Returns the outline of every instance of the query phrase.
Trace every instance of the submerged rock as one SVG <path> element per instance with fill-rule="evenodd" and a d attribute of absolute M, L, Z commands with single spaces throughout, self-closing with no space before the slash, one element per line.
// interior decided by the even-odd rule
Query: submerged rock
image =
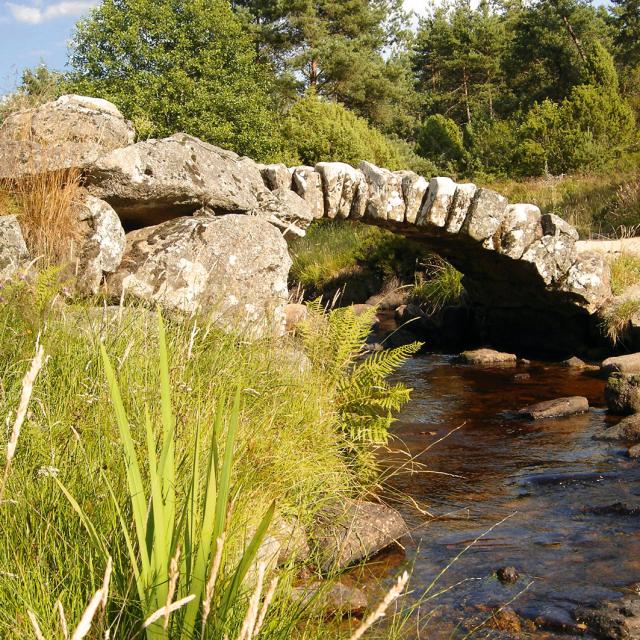
<path fill-rule="evenodd" d="M 501 567 L 496 571 L 496 575 L 499 581 L 503 583 L 509 584 L 517 582 L 520 576 L 516 568 L 511 566 L 509 567 Z"/>
<path fill-rule="evenodd" d="M 592 437 L 596 440 L 615 442 L 627 442 L 631 443 L 640 442 L 640 413 L 623 418 L 620 422 L 614 426 L 606 427 L 599 429 Z"/>
<path fill-rule="evenodd" d="M 615 373 L 609 377 L 605 390 L 605 398 L 609 409 L 613 414 L 622 415 L 627 415 L 640 412 L 640 374 L 631 374 Z"/>
<path fill-rule="evenodd" d="M 118 270 L 107 278 L 108 293 L 115 299 L 131 296 L 165 308 L 186 313 L 206 312 L 224 329 L 243 331 L 254 337 L 283 333 L 285 324 L 284 309 L 288 298 L 287 277 L 291 262 L 285 241 L 276 228 L 264 220 L 242 215 L 229 215 L 221 217 L 201 218 L 185 217 L 129 233 L 125 255 Z"/>
<path fill-rule="evenodd" d="M 292 594 L 294 600 L 307 607 L 326 616 L 361 616 L 368 607 L 368 600 L 362 589 L 339 582 L 328 583 L 321 581 L 315 581 L 306 585 L 295 587 Z"/>
<path fill-rule="evenodd" d="M 586 625 L 589 633 L 602 640 L 637 640 L 640 636 L 640 599 L 636 596 L 628 596 L 619 600 L 607 602 L 591 607 L 582 607 L 577 609 L 574 614 L 577 621 Z"/>
<path fill-rule="evenodd" d="M 375 554 L 394 543 L 399 539 L 408 534 L 408 528 L 401 515 L 395 510 L 380 504 L 348 499 L 334 501 L 321 509 L 317 514 L 315 523 L 310 535 L 311 548 L 317 555 L 319 566 L 323 573 L 343 569 Z"/>
<path fill-rule="evenodd" d="M 517 413 L 519 417 L 535 420 L 564 417 L 587 412 L 589 409 L 589 404 L 587 398 L 578 396 L 571 396 L 542 402 L 534 404 L 519 410 Z"/>
<path fill-rule="evenodd" d="M 484 348 L 470 351 L 466 351 L 460 354 L 460 360 L 465 363 L 476 365 L 493 365 L 497 364 L 515 366 L 517 363 L 517 357 L 515 354 L 505 353 L 490 349 Z"/>

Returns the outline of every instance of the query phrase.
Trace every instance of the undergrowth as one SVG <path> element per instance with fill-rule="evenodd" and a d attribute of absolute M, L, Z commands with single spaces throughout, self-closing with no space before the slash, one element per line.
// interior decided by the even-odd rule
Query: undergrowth
<path fill-rule="evenodd" d="M 123 308 L 100 309 L 63 304 L 53 284 L 19 280 L 3 288 L 0 309 L 0 373 L 3 414 L 0 418 L 9 425 L 20 394 L 21 380 L 38 338 L 48 357 L 35 386 L 0 510 L 0 636 L 9 639 L 33 636 L 33 617 L 45 638 L 61 637 L 60 607 L 68 621 L 79 621 L 103 581 L 109 555 L 113 568 L 107 604 L 93 617 L 91 637 L 140 638 L 142 620 L 167 597 L 173 576 L 178 574 L 175 599 L 186 594 L 180 585 L 209 574 L 218 539 L 226 539 L 217 590 L 211 599 L 211 627 L 202 637 L 240 637 L 253 592 L 253 582 L 233 581 L 252 537 L 264 527 L 275 502 L 273 517 L 308 524 L 325 500 L 341 495 L 358 496 L 369 486 L 371 469 L 358 460 L 372 441 L 381 441 L 393 418 L 393 410 L 407 400 L 407 390 L 387 385 L 383 377 L 411 353 L 410 349 L 373 360 L 360 360 L 362 331 L 353 318 L 315 315 L 315 327 L 308 328 L 308 345 L 317 345 L 307 361 L 294 342 L 252 341 L 221 332 L 205 318 L 177 321 L 169 319 L 159 328 L 155 312 Z M 320 620 L 307 615 L 291 596 L 292 572 L 285 568 L 260 632 L 259 638 L 315 638 L 327 636 Z M 200 606 L 186 604 L 165 633 L 162 615 L 152 628 L 172 639 L 200 635 Z M 217 528 L 210 534 L 196 524 L 207 510 L 206 485 L 216 488 Z M 198 537 L 209 544 L 204 571 L 191 567 Z M 147 515 L 143 491 L 154 505 Z M 341 376 L 358 384 L 346 389 Z M 331 351 L 323 338 L 338 340 Z"/>

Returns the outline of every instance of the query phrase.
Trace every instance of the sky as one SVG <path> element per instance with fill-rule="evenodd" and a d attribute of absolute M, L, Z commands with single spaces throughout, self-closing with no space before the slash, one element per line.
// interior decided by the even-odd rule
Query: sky
<path fill-rule="evenodd" d="M 53 69 L 63 69 L 67 58 L 67 45 L 72 33 L 75 22 L 97 4 L 98 0 L 16 0 L 10 1 L 0 0 L 0 96 L 11 91 L 19 80 L 22 69 L 34 66 L 43 61 Z M 425 0 L 405 0 L 406 9 L 420 11 L 426 4 Z"/>

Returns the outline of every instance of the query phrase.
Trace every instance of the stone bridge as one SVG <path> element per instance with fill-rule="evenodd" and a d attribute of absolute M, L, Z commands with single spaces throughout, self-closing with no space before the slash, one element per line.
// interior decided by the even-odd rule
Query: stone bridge
<path fill-rule="evenodd" d="M 420 241 L 432 251 L 445 258 L 464 274 L 464 285 L 482 341 L 498 346 L 541 349 L 556 352 L 574 351 L 598 342 L 599 334 L 596 313 L 611 296 L 608 263 L 601 252 L 578 252 L 578 232 L 555 214 L 542 214 L 537 206 L 529 204 L 511 204 L 499 193 L 467 183 L 458 184 L 446 177 L 425 178 L 410 171 L 392 172 L 363 161 L 357 169 L 342 163 L 321 163 L 314 167 L 296 167 L 289 169 L 280 164 L 262 167 L 262 175 L 270 189 L 291 188 L 310 204 L 314 217 L 347 219 L 377 226 Z"/>
<path fill-rule="evenodd" d="M 391 172 L 364 161 L 357 168 L 341 163 L 321 163 L 314 167 L 265 166 L 184 134 L 134 143 L 135 131 L 112 103 L 82 96 L 63 96 L 60 100 L 8 117 L 0 128 L 0 181 L 17 181 L 36 173 L 71 170 L 80 172 L 88 200 L 81 218 L 91 235 L 79 258 L 92 268 L 85 290 L 96 292 L 105 275 L 107 289 L 121 294 L 124 287 L 157 303 L 167 303 L 170 292 L 176 307 L 189 311 L 203 299 L 210 300 L 210 288 L 229 279 L 238 287 L 251 280 L 269 280 L 257 295 L 275 300 L 280 307 L 286 302 L 286 273 L 290 264 L 281 236 L 265 242 L 274 232 L 265 220 L 285 234 L 302 234 L 315 218 L 347 219 L 381 227 L 419 241 L 462 271 L 474 325 L 484 343 L 512 348 L 570 352 L 598 342 L 597 312 L 611 296 L 608 265 L 601 254 L 577 251 L 578 233 L 568 223 L 529 204 L 509 204 L 501 194 L 470 184 L 457 184 L 446 176 L 427 179 L 409 171 Z M 236 218 L 237 240 L 252 257 L 243 270 L 233 267 L 236 255 L 222 270 L 218 269 L 225 239 L 209 240 L 211 223 L 226 213 L 263 218 L 245 233 L 246 222 Z M 177 217 L 182 221 L 170 228 L 157 227 Z M 198 263 L 197 253 L 209 253 L 206 264 Z M 122 225 L 129 231 L 125 252 Z M 149 257 L 162 250 L 162 260 Z M 192 238 L 190 248 L 184 244 L 186 235 Z M 239 305 L 236 294 L 226 296 Z M 23 249 L 14 252 L 22 260 Z"/>

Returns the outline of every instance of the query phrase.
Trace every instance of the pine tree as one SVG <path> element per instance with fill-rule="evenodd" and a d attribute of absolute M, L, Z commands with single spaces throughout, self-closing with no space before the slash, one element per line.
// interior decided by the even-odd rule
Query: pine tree
<path fill-rule="evenodd" d="M 257 49 L 263 59 L 271 62 L 283 80 L 299 94 L 312 89 L 316 94 L 338 101 L 387 131 L 406 134 L 412 128 L 415 99 L 410 64 L 404 46 L 409 36 L 408 19 L 402 8 L 402 0 L 246 0 L 235 0 L 232 5 L 255 35 Z"/>

